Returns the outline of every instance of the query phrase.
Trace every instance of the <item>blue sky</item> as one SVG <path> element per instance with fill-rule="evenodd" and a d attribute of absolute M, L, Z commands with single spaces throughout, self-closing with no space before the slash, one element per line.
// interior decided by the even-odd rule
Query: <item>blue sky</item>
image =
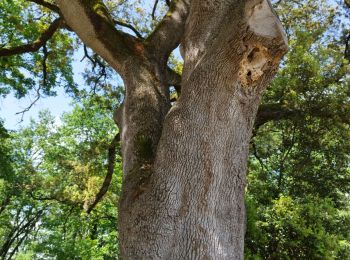
<path fill-rule="evenodd" d="M 4 120 L 4 124 L 6 129 L 11 130 L 16 130 L 27 125 L 30 121 L 31 117 L 32 118 L 37 120 L 39 112 L 46 109 L 50 111 L 52 115 L 56 117 L 58 121 L 60 117 L 64 112 L 68 112 L 72 110 L 70 104 L 73 100 L 64 92 L 63 88 L 57 88 L 57 96 L 40 98 L 30 110 L 24 114 L 22 123 L 21 121 L 22 115 L 20 114 L 16 115 L 16 113 L 22 111 L 30 105 L 34 99 L 34 95 L 28 95 L 21 99 L 17 99 L 11 94 L 4 98 L 0 98 L 0 118 Z M 73 66 L 74 78 L 75 82 L 81 86 L 84 85 L 84 81 L 82 77 L 82 73 L 86 65 L 84 61 L 80 61 L 83 56 L 82 50 L 75 53 Z"/>

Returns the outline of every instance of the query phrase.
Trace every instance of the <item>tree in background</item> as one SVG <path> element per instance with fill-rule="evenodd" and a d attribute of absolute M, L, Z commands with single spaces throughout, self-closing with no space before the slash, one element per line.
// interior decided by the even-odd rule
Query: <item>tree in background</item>
<path fill-rule="evenodd" d="M 3 239 L 0 243 L 0 254 L 2 258 L 9 259 L 19 251 L 18 257 L 50 258 L 67 259 L 79 258 L 86 259 L 114 259 L 118 254 L 117 213 L 116 202 L 120 194 L 121 178 L 121 157 L 117 156 L 117 166 L 114 170 L 115 179 L 109 184 L 109 190 L 104 196 L 104 200 L 95 207 L 93 212 L 87 214 L 84 210 L 84 205 L 92 201 L 102 185 L 105 177 L 108 158 L 107 149 L 115 131 L 111 117 L 111 110 L 102 109 L 97 100 L 84 100 L 83 105 L 76 105 L 72 112 L 62 117 L 62 122 L 58 125 L 54 118 L 46 111 L 42 112 L 38 122 L 32 121 L 30 125 L 16 133 L 11 134 L 10 142 L 13 173 L 5 175 L 1 174 L 2 182 L 1 191 L 2 205 L 0 219 L 0 232 Z"/>
<path fill-rule="evenodd" d="M 269 108 L 269 113 L 264 113 L 265 119 L 258 121 L 254 136 L 252 140 L 247 192 L 248 228 L 246 239 L 246 257 L 254 259 L 347 259 L 350 255 L 349 233 L 350 215 L 349 193 L 350 185 L 349 153 L 350 149 L 349 134 L 349 93 L 349 30 L 342 26 L 346 18 L 340 6 L 334 6 L 328 1 L 303 1 L 293 2 L 281 1 L 277 8 L 289 36 L 290 50 L 278 75 L 265 93 L 262 108 Z"/>
<path fill-rule="evenodd" d="M 276 20 L 266 19 L 264 11 L 270 11 L 270 5 L 261 5 L 262 13 L 250 13 L 260 22 L 255 24 L 248 11 L 237 13 L 245 2 L 254 6 L 254 1 L 235 1 L 231 3 L 184 1 L 171 2 L 170 11 L 160 23 L 160 18 L 168 7 L 157 0 L 154 9 L 143 8 L 142 1 L 105 1 L 105 5 L 97 1 L 74 1 L 65 9 L 65 1 L 58 1 L 59 7 L 48 1 L 6 1 L 1 3 L 4 25 L 0 64 L 5 68 L 0 77 L 3 96 L 13 89 L 19 98 L 31 91 L 38 97 L 55 94 L 55 87 L 60 85 L 85 104 L 77 117 L 60 130 L 54 125 L 49 129 L 49 116 L 43 116 L 41 126 L 22 131 L 16 139 L 23 145 L 25 139 L 45 140 L 40 148 L 48 155 L 28 162 L 24 171 L 17 171 L 21 166 L 11 162 L 6 170 L 7 176 L 24 179 L 23 197 L 15 195 L 10 201 L 16 205 L 7 208 L 4 220 L 19 219 L 10 225 L 15 232 L 27 223 L 32 227 L 15 238 L 3 256 L 12 257 L 17 251 L 27 254 L 67 258 L 80 257 L 84 259 L 107 258 L 117 254 L 115 224 L 117 217 L 109 201 L 118 199 L 119 193 L 110 199 L 108 193 L 103 201 L 97 204 L 109 185 L 101 177 L 111 165 L 111 147 L 118 151 L 115 138 L 108 125 L 99 126 L 96 116 L 105 108 L 118 108 L 114 118 L 121 128 L 124 163 L 123 192 L 119 217 L 122 255 L 126 257 L 191 257 L 242 257 L 244 226 L 243 198 L 245 165 L 249 135 L 260 95 L 271 73 L 264 62 L 271 42 L 251 31 L 240 31 L 246 22 L 257 30 L 264 30 L 267 20 L 276 25 Z M 348 31 L 338 31 L 346 18 L 340 7 L 336 11 L 328 1 L 300 1 L 279 1 L 275 3 L 288 37 L 291 50 L 282 64 L 282 69 L 264 95 L 253 131 L 246 201 L 248 214 L 246 242 L 246 257 L 279 259 L 296 258 L 346 258 L 349 254 L 349 206 L 347 197 L 349 192 L 349 159 L 347 153 L 349 145 Z M 79 42 L 71 32 L 72 30 L 98 54 L 94 54 L 84 45 L 81 49 L 91 66 L 85 77 L 97 104 L 90 109 L 91 99 L 85 97 L 87 93 L 74 84 L 70 67 L 72 51 L 77 49 Z M 113 86 L 114 69 L 122 76 L 126 88 L 122 106 L 110 101 L 120 99 Z M 181 40 L 184 68 L 175 55 L 168 56 Z M 29 159 L 17 152 L 14 160 L 21 163 Z M 35 152 L 36 144 L 23 149 L 29 154 Z M 18 180 L 6 180 L 7 187 L 14 187 Z M 173 106 L 164 125 L 163 120 L 171 104 Z M 39 177 L 34 181 L 29 172 L 36 172 Z M 9 238 L 12 230 L 2 231 Z M 184 23 L 190 9 L 189 23 Z M 7 152 L 14 143 L 8 142 Z M 90 5 L 80 10 L 82 3 Z M 122 27 L 136 36 L 128 35 Z M 197 20 L 202 15 L 209 18 Z M 105 98 L 98 97 L 101 91 Z"/>

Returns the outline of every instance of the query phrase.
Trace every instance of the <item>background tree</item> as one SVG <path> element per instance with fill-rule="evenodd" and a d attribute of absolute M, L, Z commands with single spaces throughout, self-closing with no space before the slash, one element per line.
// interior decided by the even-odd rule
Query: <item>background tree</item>
<path fill-rule="evenodd" d="M 248 209 L 248 230 L 246 238 L 246 258 L 301 259 L 307 258 L 318 259 L 345 259 L 350 256 L 349 237 L 349 186 L 350 182 L 349 167 L 349 76 L 348 44 L 347 40 L 349 31 L 344 28 L 344 9 L 327 1 L 309 1 L 287 2 L 281 1 L 278 6 L 282 21 L 287 29 L 291 51 L 287 54 L 285 62 L 271 86 L 265 94 L 262 107 L 269 107 L 271 111 L 263 125 L 257 128 L 251 144 L 251 152 L 247 199 Z"/>
<path fill-rule="evenodd" d="M 32 121 L 29 126 L 11 135 L 10 143 L 13 172 L 1 172 L 2 184 L 1 188 L 2 202 L 2 211 L 0 215 L 0 231 L 1 235 L 0 248 L 1 256 L 5 259 L 10 259 L 18 252 L 17 257 L 40 258 L 44 257 L 66 259 L 80 258 L 85 259 L 113 259 L 119 254 L 116 224 L 117 220 L 117 209 L 115 205 L 120 193 L 121 179 L 121 157 L 117 157 L 118 165 L 114 170 L 115 177 L 103 199 L 89 215 L 84 210 L 84 205 L 89 205 L 102 185 L 107 169 L 108 156 L 107 149 L 115 131 L 111 117 L 113 111 L 101 108 L 100 103 L 103 99 L 99 99 L 99 104 L 96 100 L 85 100 L 82 105 L 77 105 L 71 113 L 63 115 L 61 124 L 57 125 L 54 118 L 47 112 L 41 112 L 39 123 Z"/>

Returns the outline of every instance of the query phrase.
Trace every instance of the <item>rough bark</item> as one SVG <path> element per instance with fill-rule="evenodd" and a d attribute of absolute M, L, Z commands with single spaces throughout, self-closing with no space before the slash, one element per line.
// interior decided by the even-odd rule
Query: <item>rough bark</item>
<path fill-rule="evenodd" d="M 245 177 L 249 142 L 262 91 L 274 74 L 280 59 L 286 50 L 286 42 L 278 20 L 266 1 L 192 1 L 184 39 L 182 45 L 185 62 L 183 74 L 181 97 L 168 114 L 165 121 L 162 136 L 158 147 L 156 160 L 148 180 L 141 182 L 138 191 L 124 195 L 121 205 L 120 214 L 121 250 L 126 259 L 243 259 L 245 223 L 244 197 Z"/>
<path fill-rule="evenodd" d="M 109 17 L 100 1 L 69 0 L 57 0 L 60 10 L 68 24 L 88 46 L 103 57 L 123 78 L 127 90 L 124 105 L 117 112 L 115 118 L 121 130 L 123 165 L 123 189 L 120 203 L 119 224 L 121 253 L 124 259 L 243 259 L 245 224 L 244 191 L 249 142 L 262 92 L 275 73 L 281 58 L 288 48 L 283 30 L 268 0 L 183 0 L 173 1 L 169 12 L 153 33 L 144 41 L 118 31 L 112 26 Z M 171 109 L 168 90 L 169 74 L 166 63 L 169 54 L 180 42 L 184 63 L 181 85 L 181 96 Z"/>

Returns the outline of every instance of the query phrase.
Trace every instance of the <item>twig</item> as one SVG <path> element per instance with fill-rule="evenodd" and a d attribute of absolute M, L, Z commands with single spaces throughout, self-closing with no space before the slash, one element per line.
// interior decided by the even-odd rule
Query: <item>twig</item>
<path fill-rule="evenodd" d="M 14 113 L 17 114 L 15 115 L 22 114 L 21 117 L 21 121 L 20 119 L 19 123 L 23 122 L 24 114 L 30 110 L 36 103 L 40 98 L 41 96 L 40 92 L 41 88 L 41 87 L 40 85 L 36 91 L 36 96 L 34 100 L 35 101 L 32 101 L 30 105 L 23 110 L 19 112 Z"/>
<path fill-rule="evenodd" d="M 94 84 L 93 91 L 95 94 L 95 90 L 98 83 L 103 76 L 105 80 L 107 76 L 106 67 L 99 59 L 97 55 L 95 53 L 92 58 L 88 52 L 87 46 L 84 44 L 83 48 L 84 50 L 84 57 L 80 60 L 82 61 L 86 58 L 90 60 L 90 61 L 93 65 L 93 71 L 95 71 L 97 64 L 101 69 L 98 77 L 93 80 Z"/>
<path fill-rule="evenodd" d="M 88 52 L 87 47 L 84 43 L 83 47 L 84 51 L 84 57 L 79 61 L 83 61 L 86 57 L 87 58 L 92 62 L 93 66 L 93 70 L 95 70 L 96 66 L 97 65 L 101 66 L 99 67 L 105 68 L 105 65 L 98 59 L 96 55 L 93 55 L 96 57 L 92 58 Z"/>

